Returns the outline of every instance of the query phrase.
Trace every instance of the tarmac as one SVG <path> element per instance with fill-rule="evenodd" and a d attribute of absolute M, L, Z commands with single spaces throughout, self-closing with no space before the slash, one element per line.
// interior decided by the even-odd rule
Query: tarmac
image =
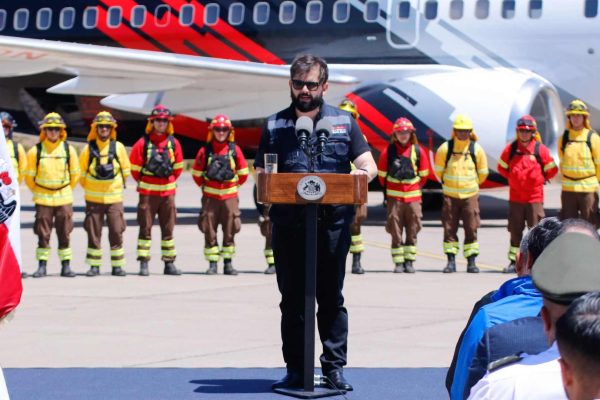
<path fill-rule="evenodd" d="M 48 267 L 49 276 L 41 279 L 25 278 L 22 301 L 12 321 L 0 327 L 0 365 L 8 370 L 8 386 L 20 368 L 283 368 L 281 352 L 279 298 L 275 276 L 262 274 L 266 266 L 263 254 L 264 239 L 260 234 L 252 194 L 252 178 L 239 190 L 243 224 L 237 237 L 234 265 L 241 273 L 237 276 L 223 276 L 221 263 L 217 276 L 206 276 L 207 262 L 203 256 L 203 237 L 197 226 L 201 194 L 187 171 L 179 180 L 177 197 L 178 219 L 175 234 L 178 267 L 183 271 L 182 277 L 163 276 L 160 258 L 160 231 L 154 227 L 149 277 L 137 276 L 136 245 L 137 236 L 135 183 L 130 179 L 125 194 L 125 215 L 128 226 L 124 236 L 127 277 L 110 277 L 109 254 L 105 248 L 100 277 L 84 277 L 87 267 L 84 263 L 87 238 L 82 226 L 85 204 L 81 187 L 75 189 L 75 228 L 71 236 L 74 255 L 72 265 L 79 276 L 72 278 L 61 278 L 55 236 L 51 241 L 52 255 Z M 348 257 L 344 294 L 349 315 L 348 368 L 393 368 L 446 368 L 450 363 L 456 341 L 476 300 L 511 277 L 499 272 L 507 264 L 508 238 L 506 224 L 508 188 L 485 190 L 480 197 L 482 222 L 479 234 L 481 253 L 477 260 L 482 272 L 478 274 L 466 274 L 464 259 L 460 255 L 457 274 L 441 274 L 446 260 L 442 252 L 442 232 L 439 210 L 425 212 L 422 230 L 419 235 L 416 274 L 394 274 L 390 251 L 390 237 L 385 230 L 385 211 L 382 206 L 382 193 L 369 192 L 369 217 L 362 230 L 366 246 L 363 256 L 364 275 L 350 275 L 351 257 Z M 22 185 L 22 251 L 23 269 L 30 274 L 36 269 L 35 252 L 37 241 L 32 229 L 34 208 L 29 190 Z M 560 184 L 546 185 L 546 215 L 556 215 L 560 204 Z M 321 353 L 317 335 L 316 358 Z M 102 240 L 107 243 L 106 229 Z"/>

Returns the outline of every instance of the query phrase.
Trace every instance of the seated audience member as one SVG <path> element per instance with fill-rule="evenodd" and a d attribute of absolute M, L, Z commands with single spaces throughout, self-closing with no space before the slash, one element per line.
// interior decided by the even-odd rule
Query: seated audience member
<path fill-rule="evenodd" d="M 464 399 L 468 394 L 471 386 L 486 373 L 487 362 L 481 368 L 477 367 L 471 379 L 469 375 L 469 370 L 479 342 L 484 336 L 484 332 L 492 326 L 524 317 L 534 317 L 538 315 L 542 305 L 541 296 L 533 286 L 530 275 L 532 265 L 547 244 L 557 236 L 563 223 L 556 218 L 544 218 L 540 223 L 526 233 L 521 243 L 516 265 L 517 278 L 508 279 L 490 298 L 490 302 L 481 306 L 475 313 L 467 325 L 459 341 L 453 362 L 447 375 L 447 385 L 452 399 Z M 518 301 L 523 297 L 528 300 L 524 302 Z M 448 378 L 452 372 L 452 379 L 449 383 Z M 508 349 L 501 350 L 504 354 Z"/>
<path fill-rule="evenodd" d="M 558 234 L 562 223 L 557 217 L 549 217 L 541 220 L 540 223 L 526 233 L 521 242 L 520 250 L 517 259 L 516 267 L 517 277 L 508 280 L 497 290 L 492 291 L 483 296 L 474 306 L 468 321 L 457 342 L 454 353 L 453 358 L 446 377 L 446 387 L 449 393 L 451 393 L 459 351 L 462 345 L 464 335 L 472 320 L 479 310 L 484 306 L 513 294 L 515 290 L 522 283 L 523 278 L 530 275 L 531 266 L 540 254 L 545 246 L 551 242 Z"/>
<path fill-rule="evenodd" d="M 549 349 L 536 355 L 520 355 L 504 363 L 500 363 L 472 388 L 469 399 L 524 399 L 531 400 L 566 399 L 560 377 L 559 355 L 555 339 L 555 330 L 556 322 L 565 312 L 569 304 L 583 294 L 600 290 L 600 275 L 596 264 L 600 258 L 600 243 L 596 237 L 578 232 L 566 232 L 558 236 L 544 251 L 533 266 L 532 273 L 533 282 L 543 297 L 542 317 L 544 329 L 548 342 L 552 344 Z"/>
<path fill-rule="evenodd" d="M 592 292 L 578 298 L 571 304 L 563 316 L 559 318 L 556 324 L 556 340 L 561 358 L 559 360 L 565 392 L 570 400 L 587 400 L 600 398 L 600 292 Z"/>

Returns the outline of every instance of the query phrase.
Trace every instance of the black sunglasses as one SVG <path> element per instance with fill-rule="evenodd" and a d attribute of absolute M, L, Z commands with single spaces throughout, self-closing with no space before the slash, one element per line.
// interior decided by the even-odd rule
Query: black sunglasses
<path fill-rule="evenodd" d="M 155 118 L 154 121 L 161 122 L 167 122 L 170 121 L 166 118 Z"/>
<path fill-rule="evenodd" d="M 97 125 L 97 128 L 100 129 L 110 129 L 113 127 L 110 125 Z"/>
<path fill-rule="evenodd" d="M 226 127 L 216 127 L 212 129 L 216 132 L 229 132 L 230 130 L 230 128 Z"/>
<path fill-rule="evenodd" d="M 296 90 L 302 90 L 305 85 L 309 91 L 313 91 L 317 90 L 321 83 L 322 82 L 306 81 L 296 79 L 292 79 L 292 87 Z"/>

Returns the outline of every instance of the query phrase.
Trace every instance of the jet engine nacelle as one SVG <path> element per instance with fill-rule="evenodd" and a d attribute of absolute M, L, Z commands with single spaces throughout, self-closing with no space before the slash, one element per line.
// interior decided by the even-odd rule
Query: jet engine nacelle
<path fill-rule="evenodd" d="M 372 146 L 381 151 L 388 141 L 392 122 L 399 117 L 409 117 L 415 125 L 421 143 L 433 151 L 451 135 L 453 119 L 459 114 L 466 114 L 472 118 L 475 132 L 488 157 L 490 170 L 495 170 L 499 156 L 506 144 L 515 139 L 515 125 L 519 117 L 529 114 L 536 118 L 543 141 L 550 149 L 552 153 L 556 153 L 557 139 L 564 129 L 564 119 L 562 107 L 557 90 L 550 82 L 529 71 L 505 69 L 467 69 L 440 66 L 437 72 L 435 67 L 424 68 L 423 72 L 417 72 L 396 80 L 391 79 L 384 83 L 365 83 L 348 96 L 356 101 L 367 136 Z M 502 182 L 496 174 L 491 174 L 489 183 L 493 186 L 493 181 Z"/>

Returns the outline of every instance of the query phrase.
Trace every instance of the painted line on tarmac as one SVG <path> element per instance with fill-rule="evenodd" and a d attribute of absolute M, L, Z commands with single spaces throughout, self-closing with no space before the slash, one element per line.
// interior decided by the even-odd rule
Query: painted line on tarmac
<path fill-rule="evenodd" d="M 444 261 L 448 258 L 442 256 L 432 253 L 420 251 L 417 251 L 417 255 Z M 380 243 L 381 242 L 365 241 L 363 239 L 363 243 L 371 246 L 380 248 L 384 249 L 388 249 L 390 248 L 388 244 Z M 494 265 L 490 265 L 478 262 L 477 266 L 484 269 L 495 271 L 502 271 L 502 268 Z M 457 260 L 457 264 L 466 265 L 466 261 L 462 260 Z"/>

